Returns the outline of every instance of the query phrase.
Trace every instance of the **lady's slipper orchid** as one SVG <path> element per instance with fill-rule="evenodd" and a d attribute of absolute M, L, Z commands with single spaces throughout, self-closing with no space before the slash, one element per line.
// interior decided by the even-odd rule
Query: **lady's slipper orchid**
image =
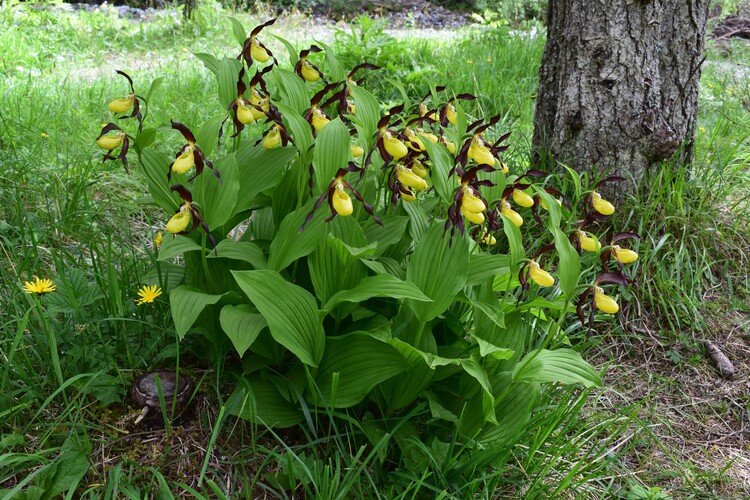
<path fill-rule="evenodd" d="M 429 187 L 426 181 L 411 170 L 404 166 L 401 165 L 397 167 L 397 177 L 399 182 L 407 187 L 415 189 L 419 191 L 424 191 Z"/>
<path fill-rule="evenodd" d="M 577 237 L 581 247 L 584 251 L 591 252 L 597 252 L 601 249 L 601 245 L 599 241 L 588 233 L 579 229 L 577 232 Z"/>
<path fill-rule="evenodd" d="M 428 174 L 427 170 L 422 162 L 418 160 L 414 160 L 411 165 L 412 172 L 423 179 L 427 178 Z"/>
<path fill-rule="evenodd" d="M 382 133 L 382 142 L 385 150 L 393 159 L 398 160 L 404 157 L 408 154 L 408 150 L 403 141 L 402 141 L 390 131 L 387 130 Z"/>
<path fill-rule="evenodd" d="M 609 314 L 614 314 L 619 311 L 619 307 L 616 301 L 611 297 L 605 294 L 602 285 L 611 284 L 627 285 L 632 283 L 631 279 L 621 273 L 614 273 L 606 272 L 600 274 L 595 280 L 593 284 L 578 296 L 576 304 L 576 309 L 578 317 L 582 325 L 586 325 L 586 320 L 584 312 L 584 308 L 590 304 L 590 311 L 588 321 L 589 328 L 593 327 L 594 315 L 596 310 Z M 589 302 L 589 295 L 591 298 Z"/>
<path fill-rule="evenodd" d="M 358 145 L 352 144 L 351 147 L 351 153 L 354 158 L 359 158 L 363 156 L 365 152 L 363 148 Z"/>
<path fill-rule="evenodd" d="M 638 258 L 637 252 L 627 248 L 623 248 L 617 244 L 624 239 L 639 239 L 640 237 L 637 233 L 629 232 L 622 232 L 613 236 L 609 246 L 601 255 L 602 264 L 605 270 L 607 269 L 607 263 L 611 256 L 615 259 L 621 271 L 624 264 L 629 264 L 635 262 Z"/>
<path fill-rule="evenodd" d="M 503 141 L 509 137 L 510 133 L 503 134 L 494 144 L 487 143 L 482 136 L 483 132 L 497 123 L 500 119 L 500 115 L 495 115 L 486 123 L 482 123 L 482 120 L 477 120 L 466 129 L 474 135 L 465 141 L 460 151 L 456 157 L 456 163 L 464 168 L 469 160 L 473 161 L 478 165 L 487 165 L 491 167 L 493 171 L 497 169 L 497 166 L 502 166 L 498 159 L 497 155 L 506 150 L 508 146 L 499 146 Z"/>
<path fill-rule="evenodd" d="M 277 124 L 274 124 L 262 140 L 262 146 L 266 149 L 272 149 L 280 145 L 281 141 L 281 126 Z"/>
<path fill-rule="evenodd" d="M 628 264 L 634 262 L 638 259 L 638 254 L 634 251 L 626 248 L 622 248 L 617 245 L 612 245 L 611 248 L 612 255 L 615 259 L 624 264 Z"/>
<path fill-rule="evenodd" d="M 133 107 L 135 98 L 135 94 L 131 93 L 125 97 L 114 100 L 109 103 L 108 106 L 109 111 L 116 114 L 125 112 Z"/>
<path fill-rule="evenodd" d="M 441 125 L 445 126 L 449 123 L 454 126 L 456 126 L 458 114 L 456 109 L 452 102 L 458 99 L 463 100 L 473 100 L 477 97 L 467 93 L 457 95 L 455 98 L 450 99 L 442 109 L 440 115 Z"/>
<path fill-rule="evenodd" d="M 603 215 L 612 215 L 615 210 L 614 206 L 608 201 L 602 198 L 598 192 L 591 192 L 591 203 L 593 208 L 599 213 Z"/>
<path fill-rule="evenodd" d="M 183 200 L 183 202 L 175 213 L 166 224 L 166 230 L 172 234 L 187 234 L 191 232 L 200 225 L 205 232 L 210 242 L 215 249 L 216 242 L 208 226 L 202 218 L 198 210 L 193 204 L 193 200 L 191 192 L 183 185 L 178 184 L 171 187 L 171 191 L 178 193 Z"/>
<path fill-rule="evenodd" d="M 169 233 L 176 234 L 183 232 L 187 228 L 191 221 L 192 215 L 190 203 L 184 202 L 180 207 L 178 212 L 170 218 L 166 225 L 166 229 Z"/>
<path fill-rule="evenodd" d="M 327 199 L 331 214 L 324 222 L 329 222 L 334 219 L 337 215 L 344 217 L 352 215 L 353 211 L 353 203 L 350 196 L 344 189 L 350 190 L 357 200 L 361 202 L 365 211 L 372 217 L 374 221 L 382 226 L 382 223 L 378 217 L 374 215 L 372 207 L 366 203 L 360 193 L 349 184 L 344 178 L 348 172 L 358 172 L 363 173 L 364 169 L 357 166 L 352 162 L 345 168 L 340 168 L 326 190 L 318 199 L 302 225 L 300 232 L 304 229 L 305 225 L 311 221 L 315 212 L 322 204 Z"/>
<path fill-rule="evenodd" d="M 447 140 L 443 135 L 441 138 L 440 136 L 440 142 L 444 145 L 451 155 L 454 155 L 456 151 L 456 147 L 455 143 L 452 142 Z"/>
<path fill-rule="evenodd" d="M 511 208 L 510 203 L 503 199 L 500 203 L 500 213 L 505 216 L 518 227 L 520 227 L 523 225 L 524 221 L 520 214 Z"/>
<path fill-rule="evenodd" d="M 195 137 L 189 128 L 180 123 L 172 121 L 172 128 L 179 131 L 187 141 L 187 142 L 175 156 L 175 160 L 171 165 L 167 176 L 169 180 L 172 173 L 183 174 L 187 172 L 194 166 L 196 171 L 195 176 L 200 175 L 205 167 L 210 168 L 218 179 L 221 179 L 219 172 L 214 168 L 212 163 L 206 158 L 196 143 Z"/>
<path fill-rule="evenodd" d="M 490 166 L 482 165 L 471 168 L 462 175 L 460 180 L 461 184 L 456 190 L 454 196 L 454 203 L 448 208 L 448 219 L 445 224 L 445 230 L 452 226 L 451 231 L 451 238 L 457 227 L 462 235 L 465 228 L 464 218 L 473 224 L 483 224 L 487 218 L 485 212 L 487 208 L 487 203 L 480 193 L 480 187 L 494 185 L 490 180 L 478 180 L 478 173 L 481 171 L 487 171 L 493 169 Z M 475 228 L 475 235 L 478 234 L 479 228 Z M 490 229 L 495 230 L 494 225 L 490 225 Z M 494 219 L 489 220 L 492 223 Z"/>
<path fill-rule="evenodd" d="M 245 63 L 248 68 L 252 66 L 254 60 L 263 63 L 267 62 L 273 55 L 271 51 L 261 42 L 257 38 L 258 35 L 264 28 L 274 24 L 276 20 L 275 18 L 255 27 L 251 32 L 250 35 L 245 41 L 243 45 L 243 49 L 237 59 L 244 59 Z"/>
<path fill-rule="evenodd" d="M 120 119 L 132 118 L 135 117 L 139 123 L 139 133 L 142 129 L 142 116 L 140 110 L 140 101 L 135 92 L 132 79 L 128 74 L 120 70 L 116 70 L 116 73 L 127 79 L 130 89 L 130 93 L 125 96 L 124 98 L 116 99 L 108 103 L 108 110 L 115 114 L 124 113 L 132 108 L 133 110 L 131 114 L 127 116 L 121 116 Z"/>
<path fill-rule="evenodd" d="M 601 287 L 596 286 L 594 290 L 594 304 L 597 309 L 607 314 L 615 314 L 619 311 L 619 307 L 616 301 L 611 297 L 605 294 Z"/>
<path fill-rule="evenodd" d="M 103 161 L 110 160 L 120 160 L 126 172 L 128 172 L 127 161 L 127 154 L 129 147 L 129 138 L 122 129 L 113 123 L 109 123 L 103 127 L 96 141 L 96 145 L 108 151 L 103 156 Z M 116 157 L 111 154 L 116 148 L 120 148 L 120 152 Z M 115 133 L 108 135 L 111 132 Z"/>
<path fill-rule="evenodd" d="M 532 197 L 523 191 L 517 189 L 513 189 L 512 195 L 513 199 L 519 206 L 523 207 L 528 208 L 534 205 L 534 201 Z"/>
<path fill-rule="evenodd" d="M 489 246 L 494 246 L 497 242 L 496 238 L 488 231 L 485 230 L 484 236 L 482 237 L 481 242 Z"/>
<path fill-rule="evenodd" d="M 536 283 L 541 287 L 549 287 L 553 286 L 555 281 L 551 274 L 542 268 L 536 261 L 532 259 L 529 263 L 528 266 L 529 277 Z"/>
<path fill-rule="evenodd" d="M 269 108 L 266 122 L 270 122 L 274 124 L 264 132 L 262 136 L 255 144 L 261 144 L 266 149 L 272 149 L 280 145 L 285 146 L 290 143 L 292 139 L 283 124 L 282 116 L 278 111 L 275 106 Z"/>
<path fill-rule="evenodd" d="M 297 75 L 305 81 L 311 83 L 317 82 L 319 80 L 326 81 L 320 69 L 307 59 L 308 55 L 313 52 L 315 53 L 322 52 L 321 48 L 313 44 L 309 49 L 303 50 L 299 53 L 299 58 L 295 66 L 294 70 Z"/>
<path fill-rule="evenodd" d="M 100 137 L 96 140 L 97 145 L 106 150 L 111 151 L 116 149 L 121 146 L 126 135 L 124 132 L 120 131 L 110 135 L 104 135 Z"/>

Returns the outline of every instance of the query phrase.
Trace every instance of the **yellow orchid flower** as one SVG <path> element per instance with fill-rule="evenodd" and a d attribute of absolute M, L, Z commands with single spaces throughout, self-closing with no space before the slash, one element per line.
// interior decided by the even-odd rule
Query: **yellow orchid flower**
<path fill-rule="evenodd" d="M 166 225 L 166 230 L 173 234 L 178 234 L 185 230 L 191 222 L 191 212 L 189 203 L 185 203 L 180 207 L 180 211 L 170 218 Z"/>
<path fill-rule="evenodd" d="M 518 189 L 514 189 L 512 195 L 513 199 L 519 206 L 527 208 L 531 207 L 535 204 L 533 198 L 526 193 Z"/>
<path fill-rule="evenodd" d="M 333 208 L 337 214 L 344 217 L 349 216 L 353 213 L 353 203 L 350 196 L 345 192 L 343 183 L 340 182 L 336 184 L 331 201 Z"/>
<path fill-rule="evenodd" d="M 121 146 L 125 137 L 125 133 L 120 131 L 115 133 L 111 135 L 107 135 L 103 136 L 96 140 L 96 144 L 103 149 L 110 151 L 116 149 Z"/>
<path fill-rule="evenodd" d="M 504 215 L 510 219 L 517 227 L 521 227 L 523 224 L 523 218 L 517 212 L 512 209 L 510 205 L 507 201 L 503 200 L 501 203 L 501 207 L 500 214 Z"/>
<path fill-rule="evenodd" d="M 195 164 L 195 160 L 194 151 L 195 149 L 193 144 L 187 144 L 183 149 L 181 153 L 175 160 L 172 166 L 172 172 L 179 174 L 183 174 L 189 171 Z"/>
<path fill-rule="evenodd" d="M 281 142 L 281 134 L 280 129 L 278 124 L 274 124 L 271 128 L 268 133 L 264 138 L 262 142 L 262 146 L 266 149 L 272 149 L 278 146 Z"/>
<path fill-rule="evenodd" d="M 588 252 L 597 252 L 601 249 L 601 245 L 599 241 L 591 236 L 586 232 L 578 229 L 578 239 L 581 245 L 582 249 Z"/>
<path fill-rule="evenodd" d="M 123 98 L 118 99 L 111 101 L 108 105 L 108 109 L 113 113 L 122 113 L 132 108 L 135 100 L 135 95 L 131 93 L 127 96 Z"/>
<path fill-rule="evenodd" d="M 617 245 L 612 245 L 611 248 L 613 256 L 620 262 L 624 264 L 628 264 L 634 262 L 638 259 L 638 254 L 634 251 L 626 248 L 622 248 Z"/>
<path fill-rule="evenodd" d="M 425 190 L 429 187 L 426 181 L 421 177 L 416 174 L 411 170 L 403 166 L 399 166 L 398 169 L 397 176 L 400 183 L 411 188 L 421 191 Z"/>
<path fill-rule="evenodd" d="M 619 311 L 619 307 L 616 301 L 612 297 L 605 295 L 603 290 L 597 286 L 594 291 L 595 302 L 596 308 L 603 312 L 607 314 L 614 314 Z"/>
<path fill-rule="evenodd" d="M 603 215 L 612 215 L 615 210 L 614 206 L 608 201 L 602 198 L 600 194 L 595 191 L 591 193 L 591 200 L 593 208 L 599 213 Z"/>
<path fill-rule="evenodd" d="M 531 279 L 541 287 L 550 287 L 554 285 L 554 279 L 550 273 L 543 269 L 541 267 L 535 260 L 531 260 L 529 264 L 529 275 Z"/>

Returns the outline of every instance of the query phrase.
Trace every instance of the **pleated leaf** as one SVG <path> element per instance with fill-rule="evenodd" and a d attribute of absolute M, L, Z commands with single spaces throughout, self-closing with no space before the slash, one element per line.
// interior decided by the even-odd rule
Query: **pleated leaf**
<path fill-rule="evenodd" d="M 314 193 L 321 193 L 325 190 L 339 169 L 345 167 L 351 157 L 350 138 L 348 130 L 339 117 L 330 122 L 318 133 L 313 154 L 314 174 Z M 354 182 L 354 174 L 350 174 L 350 182 Z"/>
<path fill-rule="evenodd" d="M 486 282 L 490 278 L 500 274 L 505 274 L 509 272 L 510 259 L 508 255 L 500 254 L 487 254 L 482 253 L 478 254 L 472 254 L 470 257 L 468 274 L 467 279 L 467 285 L 477 285 Z"/>
<path fill-rule="evenodd" d="M 359 124 L 363 127 L 364 136 L 368 137 L 374 133 L 377 128 L 377 124 L 380 119 L 380 107 L 377 99 L 368 91 L 362 87 L 354 86 L 350 86 L 349 89 L 354 101 L 356 107 L 356 111 L 355 115 Z"/>
<path fill-rule="evenodd" d="M 214 163 L 215 169 L 220 173 L 221 179 L 217 178 L 207 167 L 196 180 L 192 189 L 195 201 L 200 204 L 202 217 L 211 230 L 218 228 L 230 219 L 234 212 L 239 189 L 237 164 L 233 154 L 219 159 Z"/>
<path fill-rule="evenodd" d="M 218 85 L 218 96 L 223 109 L 228 109 L 231 104 L 237 97 L 237 81 L 242 64 L 238 60 L 224 57 L 218 64 L 218 69 L 216 73 Z"/>
<path fill-rule="evenodd" d="M 366 334 L 355 333 L 341 337 L 327 337 L 326 348 L 315 378 L 316 383 L 326 404 L 339 408 L 349 407 L 362 401 L 376 385 L 399 374 L 409 368 L 409 364 L 400 353 L 389 344 L 375 339 Z M 338 380 L 333 394 L 334 374 L 338 374 Z M 313 394 L 311 399 L 316 400 L 318 395 Z"/>
<path fill-rule="evenodd" d="M 436 191 L 444 203 L 450 203 L 453 199 L 453 192 L 457 186 L 456 182 L 449 174 L 451 168 L 452 168 L 454 161 L 447 149 L 441 144 L 434 144 L 426 138 L 422 138 L 422 142 L 431 161 L 431 179 Z"/>
<path fill-rule="evenodd" d="M 256 146 L 250 141 L 243 141 L 236 154 L 236 159 L 238 170 L 239 191 L 234 212 L 238 213 L 251 208 L 253 200 L 258 194 L 277 185 L 280 181 L 290 162 L 295 157 L 297 150 L 293 147 L 279 147 L 268 150 L 260 144 Z"/>
<path fill-rule="evenodd" d="M 449 307 L 457 293 L 464 287 L 468 273 L 469 261 L 468 244 L 466 238 L 456 234 L 452 239 L 444 232 L 442 224 L 436 223 L 425 233 L 412 255 L 407 271 L 407 279 L 416 285 L 433 302 L 413 301 L 409 302 L 417 317 L 424 322 L 431 320 L 441 314 Z"/>
<path fill-rule="evenodd" d="M 559 257 L 558 274 L 561 289 L 567 296 L 571 298 L 575 296 L 578 283 L 581 271 L 579 255 L 562 230 L 556 227 L 553 232 L 555 240 L 555 246 Z"/>
<path fill-rule="evenodd" d="M 216 248 L 216 253 L 211 252 L 206 256 L 209 258 L 225 258 L 234 260 L 238 260 L 250 263 L 256 269 L 262 269 L 267 268 L 267 259 L 263 251 L 259 246 L 252 242 L 242 241 L 235 241 L 230 239 L 226 239 L 219 242 Z"/>
<path fill-rule="evenodd" d="M 327 232 L 327 228 L 323 220 L 328 207 L 325 205 L 317 210 L 312 220 L 305 226 L 304 230 L 300 231 L 307 216 L 312 209 L 315 200 L 311 200 L 306 204 L 284 218 L 270 247 L 268 265 L 270 269 L 282 270 L 296 260 L 309 254 L 317 248 L 321 240 Z"/>
<path fill-rule="evenodd" d="M 338 304 L 342 302 L 360 302 L 375 297 L 388 297 L 398 299 L 410 299 L 420 301 L 431 302 L 431 299 L 425 295 L 412 283 L 408 281 L 403 281 L 392 275 L 388 274 L 379 274 L 362 279 L 355 288 L 341 291 L 332 296 L 323 308 L 323 312 L 329 312 Z"/>
<path fill-rule="evenodd" d="M 227 401 L 227 407 L 229 413 L 249 421 L 274 428 L 286 428 L 294 426 L 304 419 L 302 411 L 295 405 L 286 400 L 271 381 L 255 378 L 246 384 L 238 386 Z"/>
<path fill-rule="evenodd" d="M 186 252 L 201 250 L 201 246 L 189 237 L 182 235 L 177 235 L 172 238 L 169 237 L 165 238 L 159 249 L 158 261 L 163 261 Z"/>
<path fill-rule="evenodd" d="M 240 287 L 250 299 L 267 321 L 270 332 L 274 339 L 293 353 L 305 364 L 316 367 L 321 359 L 325 343 L 325 336 L 314 297 L 306 290 L 285 280 L 279 273 L 271 270 L 254 270 L 252 271 L 233 271 L 232 273 Z"/>
<path fill-rule="evenodd" d="M 515 271 L 518 263 L 525 258 L 525 251 L 523 247 L 521 234 L 519 228 L 509 219 L 505 216 L 501 215 L 503 222 L 503 228 L 509 244 L 510 266 L 511 271 Z"/>
<path fill-rule="evenodd" d="M 169 296 L 171 312 L 175 325 L 176 332 L 181 340 L 184 337 L 206 306 L 215 304 L 222 298 L 223 294 L 219 295 L 214 295 L 205 293 L 197 289 L 183 285 L 172 290 Z"/>
<path fill-rule="evenodd" d="M 281 97 L 280 101 L 294 110 L 297 115 L 303 115 L 305 111 L 309 106 L 308 93 L 304 83 L 294 72 L 283 68 L 276 68 L 273 72 L 280 86 Z"/>
<path fill-rule="evenodd" d="M 147 184 L 153 200 L 166 212 L 169 218 L 176 211 L 179 205 L 177 198 L 178 196 L 170 191 L 170 185 L 167 179 L 167 174 L 170 168 L 171 160 L 167 155 L 149 148 L 145 148 L 140 158 Z"/>
<path fill-rule="evenodd" d="M 570 349 L 563 349 L 549 350 L 543 349 L 530 352 L 522 359 L 513 371 L 513 382 L 563 383 L 567 384 L 580 383 L 587 387 L 599 387 L 603 384 L 597 371 L 576 352 Z"/>
<path fill-rule="evenodd" d="M 246 304 L 236 306 L 232 305 L 227 305 L 223 307 L 220 313 L 220 323 L 223 330 L 232 342 L 239 356 L 242 357 L 246 351 L 256 339 L 263 328 L 267 326 L 265 318 L 250 306 Z"/>

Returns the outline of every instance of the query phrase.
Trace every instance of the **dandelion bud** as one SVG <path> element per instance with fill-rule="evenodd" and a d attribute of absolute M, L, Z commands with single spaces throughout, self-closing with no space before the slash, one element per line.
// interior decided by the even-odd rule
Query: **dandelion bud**
<path fill-rule="evenodd" d="M 353 213 L 353 204 L 351 198 L 344 190 L 344 186 L 341 184 L 337 184 L 332 197 L 332 204 L 333 208 L 337 214 L 344 217 L 349 216 Z"/>
<path fill-rule="evenodd" d="M 187 203 L 180 208 L 180 211 L 171 218 L 166 225 L 166 230 L 174 235 L 183 231 L 187 228 L 191 221 L 191 212 Z"/>
<path fill-rule="evenodd" d="M 538 263 L 533 260 L 531 260 L 529 264 L 529 274 L 531 279 L 541 287 L 550 287 L 554 285 L 554 279 L 550 273 L 543 269 L 541 267 Z"/>
<path fill-rule="evenodd" d="M 613 205 L 608 201 L 603 199 L 598 192 L 591 192 L 592 207 L 599 213 L 603 215 L 610 215 L 614 213 L 615 209 Z"/>
<path fill-rule="evenodd" d="M 519 206 L 527 208 L 531 207 L 535 204 L 533 198 L 524 192 L 516 189 L 514 189 L 512 195 L 513 199 Z"/>
<path fill-rule="evenodd" d="M 134 102 L 134 94 L 130 94 L 124 98 L 117 99 L 112 101 L 108 104 L 108 109 L 113 113 L 122 113 L 129 110 L 133 106 Z"/>
<path fill-rule="evenodd" d="M 619 307 L 616 301 L 611 297 L 604 294 L 603 290 L 599 287 L 595 287 L 594 297 L 596 308 L 603 312 L 607 314 L 614 314 L 619 311 Z"/>
<path fill-rule="evenodd" d="M 638 254 L 634 251 L 629 249 L 623 248 L 617 245 L 611 245 L 612 253 L 617 260 L 624 264 L 628 264 L 634 262 L 638 259 Z"/>
<path fill-rule="evenodd" d="M 192 145 L 188 145 L 183 148 L 182 154 L 180 154 L 174 162 L 171 169 L 173 173 L 179 174 L 183 174 L 190 170 L 194 165 L 195 161 L 193 151 L 194 151 Z"/>
<path fill-rule="evenodd" d="M 96 140 L 97 145 L 103 149 L 110 151 L 120 147 L 124 139 L 125 135 L 123 132 L 118 132 L 110 136 L 103 136 Z"/>
<path fill-rule="evenodd" d="M 591 236 L 586 232 L 578 229 L 578 239 L 581 245 L 582 249 L 588 252 L 597 252 L 600 250 L 601 246 L 600 242 Z"/>

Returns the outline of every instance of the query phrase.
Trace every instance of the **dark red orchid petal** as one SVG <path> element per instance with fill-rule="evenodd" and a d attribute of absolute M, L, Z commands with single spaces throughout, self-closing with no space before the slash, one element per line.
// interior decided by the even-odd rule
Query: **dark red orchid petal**
<path fill-rule="evenodd" d="M 109 123 L 103 127 L 98 138 L 97 139 L 101 138 L 103 136 L 109 132 L 114 131 L 112 130 L 117 130 L 122 132 L 122 130 L 120 127 L 113 123 Z"/>
<path fill-rule="evenodd" d="M 634 281 L 622 273 L 617 273 L 605 272 L 600 274 L 599 274 L 595 280 L 595 285 L 616 284 L 626 286 Z"/>
<path fill-rule="evenodd" d="M 250 37 L 254 37 L 258 35 L 263 29 L 274 24 L 276 20 L 276 18 L 272 18 L 264 23 L 255 27 L 251 32 Z"/>
<path fill-rule="evenodd" d="M 124 77 L 128 80 L 130 86 L 131 92 L 131 93 L 135 93 L 134 88 L 133 81 L 131 77 L 126 73 L 120 70 L 116 70 L 116 73 Z"/>
<path fill-rule="evenodd" d="M 594 186 L 593 190 L 596 190 L 602 185 L 609 182 L 619 182 L 627 180 L 623 177 L 617 176 L 610 176 L 601 180 Z"/>
<path fill-rule="evenodd" d="M 640 240 L 640 236 L 636 233 L 632 232 L 622 232 L 613 236 L 612 241 L 611 239 L 611 244 L 615 244 L 620 241 L 627 239 L 633 239 Z"/>
<path fill-rule="evenodd" d="M 333 90 L 343 82 L 336 82 L 332 83 L 326 85 L 318 92 L 314 95 L 310 101 L 311 106 L 316 106 L 323 98 L 327 93 Z M 327 107 L 328 102 L 321 107 Z"/>
<path fill-rule="evenodd" d="M 505 150 L 509 147 L 507 146 L 499 147 L 500 144 L 506 140 L 510 136 L 512 132 L 506 132 L 508 133 L 504 134 L 499 138 L 493 144 L 490 149 L 494 151 L 495 152 L 500 152 Z"/>
<path fill-rule="evenodd" d="M 190 203 L 193 201 L 191 192 L 184 186 L 180 184 L 170 186 L 170 191 L 177 192 L 184 201 Z"/>
<path fill-rule="evenodd" d="M 189 143 L 194 144 L 196 141 L 195 137 L 189 128 L 182 124 L 177 122 L 171 121 L 172 128 L 179 131 L 183 136 Z"/>

